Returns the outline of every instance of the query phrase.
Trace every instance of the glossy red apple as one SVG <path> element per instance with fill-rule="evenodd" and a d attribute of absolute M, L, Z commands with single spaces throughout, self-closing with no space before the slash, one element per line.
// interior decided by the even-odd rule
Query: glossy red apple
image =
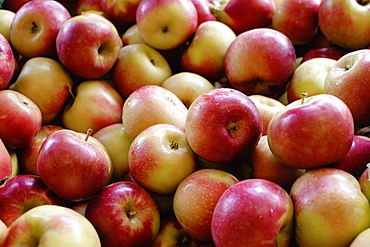
<path fill-rule="evenodd" d="M 10 44 L 6 38 L 0 32 L 0 90 L 7 89 L 15 72 L 16 66 L 16 62 L 12 48 Z"/>
<path fill-rule="evenodd" d="M 342 48 L 335 46 L 330 46 L 332 47 L 327 47 L 317 48 L 310 50 L 306 53 L 303 55 L 301 63 L 302 63 L 310 59 L 315 58 L 321 57 L 324 58 L 328 58 L 332 59 L 337 60 L 343 56 L 348 53 L 348 51 Z"/>

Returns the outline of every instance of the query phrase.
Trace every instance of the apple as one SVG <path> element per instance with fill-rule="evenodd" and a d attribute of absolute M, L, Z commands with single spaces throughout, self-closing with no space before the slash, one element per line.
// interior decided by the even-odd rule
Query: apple
<path fill-rule="evenodd" d="M 324 58 L 328 58 L 336 60 L 338 60 L 344 55 L 348 53 L 348 51 L 340 47 L 336 46 L 330 46 L 332 47 L 328 47 L 316 48 L 312 49 L 305 53 L 302 58 L 302 63 L 310 59 L 315 58 L 321 57 Z"/>
<path fill-rule="evenodd" d="M 276 99 L 262 95 L 254 94 L 255 95 L 250 95 L 248 96 L 250 100 L 254 103 L 258 110 L 261 116 L 263 125 L 262 135 L 266 135 L 268 126 L 269 123 L 276 112 L 284 107 L 284 104 Z"/>
<path fill-rule="evenodd" d="M 22 148 L 17 149 L 16 152 L 19 164 L 20 172 L 23 174 L 29 174 L 38 175 L 37 165 L 38 153 L 42 144 L 48 136 L 57 131 L 64 129 L 62 126 L 54 125 L 43 125 L 40 130 L 32 140 L 30 144 Z"/>
<path fill-rule="evenodd" d="M 213 162 L 230 162 L 239 159 L 256 146 L 262 133 L 263 125 L 261 116 L 255 104 L 243 93 L 235 89 L 227 88 L 219 88 L 204 93 L 195 99 L 189 108 L 185 124 L 186 136 L 191 147 L 195 153 L 206 160 Z"/>
<path fill-rule="evenodd" d="M 173 49 L 185 43 L 196 30 L 198 23 L 198 13 L 195 6 L 191 0 L 142 0 L 137 8 L 136 15 L 136 23 L 145 42 L 150 46 L 156 49 L 165 50 Z"/>
<path fill-rule="evenodd" d="M 12 178 L 20 174 L 20 168 L 17 155 L 16 150 L 12 149 L 7 149 L 8 152 L 11 160 L 11 164 L 12 166 L 11 170 L 11 174 L 9 178 Z M 0 186 L 1 188 L 1 184 Z"/>
<path fill-rule="evenodd" d="M 97 231 L 101 240 L 102 246 L 118 247 L 119 246 L 142 246 L 140 247 L 150 246 L 159 231 L 160 225 L 160 214 L 157 206 L 153 198 L 148 192 L 140 186 L 134 183 L 126 181 L 121 181 L 110 184 L 99 191 L 89 202 L 86 209 L 85 216 L 93 225 Z"/>
<path fill-rule="evenodd" d="M 129 150 L 131 143 L 131 141 L 127 135 L 126 131 L 122 123 L 115 123 L 102 128 L 93 134 L 92 136 L 102 143 L 107 150 L 112 162 L 112 177 L 110 181 L 111 182 L 121 181 L 129 171 L 128 156 Z"/>
<path fill-rule="evenodd" d="M 31 99 L 39 108 L 42 114 L 42 124 L 50 124 L 59 115 L 67 101 L 74 86 L 73 80 L 70 74 L 59 61 L 51 58 L 43 57 L 34 57 L 29 59 L 28 59 L 22 67 L 18 76 L 14 83 L 8 88 L 19 92 Z"/>
<path fill-rule="evenodd" d="M 163 123 L 153 125 L 142 131 L 132 142 L 129 149 L 128 158 L 129 170 L 131 175 L 135 180 L 139 184 L 146 189 L 153 192 L 163 194 L 169 194 L 174 193 L 179 183 L 183 180 L 190 174 L 196 170 L 197 166 L 197 156 L 190 147 L 184 130 L 177 126 L 170 124 Z"/>
<path fill-rule="evenodd" d="M 181 182 L 176 190 L 173 203 L 174 213 L 182 229 L 191 237 L 202 242 L 212 242 L 211 223 L 213 212 L 217 202 L 226 189 L 240 181 L 233 174 L 217 169 L 201 169 L 194 172 L 188 176 Z"/>
<path fill-rule="evenodd" d="M 67 129 L 63 129 L 55 132 L 45 139 L 39 151 L 37 163 L 38 172 L 40 177 L 46 185 L 50 189 L 61 198 L 72 201 L 80 201 L 89 199 L 104 186 L 109 183 L 112 172 L 112 167 L 110 158 L 108 153 L 104 146 L 95 138 L 90 135 L 90 131 L 86 134 Z"/>
<path fill-rule="evenodd" d="M 16 60 L 11 46 L 5 36 L 0 33 L 0 90 L 7 89 L 10 84 L 16 69 Z"/>
<path fill-rule="evenodd" d="M 370 5 L 365 1 L 358 0 L 354 1 L 340 0 L 322 0 L 318 12 L 318 19 L 320 28 L 322 32 L 332 43 L 349 50 L 355 50 L 368 47 L 370 43 L 370 38 L 368 34 L 370 31 L 370 16 L 368 13 L 370 9 Z M 339 25 L 339 23 L 346 23 L 343 25 Z"/>
<path fill-rule="evenodd" d="M 0 34 L 1 34 L 6 38 L 9 43 L 10 41 L 10 30 L 11 24 L 14 18 L 15 14 L 16 13 L 12 11 L 7 9 L 0 9 Z"/>
<path fill-rule="evenodd" d="M 366 247 L 370 240 L 370 228 L 368 228 L 359 233 L 351 243 L 349 246 L 350 247 Z"/>
<path fill-rule="evenodd" d="M 218 201 L 213 212 L 211 224 L 211 229 L 214 242 L 216 246 L 261 246 L 261 242 L 266 246 L 288 246 L 292 238 L 293 228 L 293 205 L 292 200 L 288 193 L 278 185 L 270 181 L 263 179 L 252 178 L 240 181 L 227 189 L 222 195 Z"/>
<path fill-rule="evenodd" d="M 211 9 L 209 6 L 209 1 L 207 0 L 191 0 L 195 7 L 197 11 L 198 21 L 197 26 L 198 26 L 202 23 L 208 21 L 214 21 L 218 20 L 216 18 L 211 11 Z"/>
<path fill-rule="evenodd" d="M 4 222 L 3 223 L 0 219 L 0 241 L 1 243 L 6 234 L 8 229 Z"/>
<path fill-rule="evenodd" d="M 88 129 L 92 129 L 93 134 L 102 128 L 109 125 L 122 122 L 122 109 L 124 102 L 122 97 L 114 86 L 105 81 L 99 80 L 87 80 L 80 83 L 75 89 L 75 93 L 74 98 L 71 103 L 65 104 L 62 114 L 62 121 L 64 127 L 78 132 L 82 132 L 86 133 Z"/>
<path fill-rule="evenodd" d="M 286 35 L 278 31 L 267 28 L 258 28 L 239 34 L 230 45 L 226 53 L 225 60 L 225 69 L 226 75 L 232 87 L 241 91 L 248 95 L 255 94 L 261 94 L 270 97 L 282 94 L 294 71 L 296 62 L 296 56 L 293 44 Z"/>
<path fill-rule="evenodd" d="M 42 115 L 40 110 L 34 102 L 22 94 L 13 90 L 5 89 L 0 91 L 0 137 L 7 148 L 16 149 L 24 147 L 30 144 L 41 128 L 42 124 Z"/>
<path fill-rule="evenodd" d="M 19 54 L 27 58 L 36 57 L 52 57 L 56 56 L 56 38 L 61 27 L 65 22 L 71 18 L 71 15 L 64 5 L 56 1 L 44 0 L 34 0 L 24 4 L 16 13 L 11 24 L 10 33 L 10 39 L 12 44 Z"/>
<path fill-rule="evenodd" d="M 370 79 L 364 71 L 366 71 L 370 63 L 370 49 L 362 49 L 348 53 L 338 60 L 328 74 L 325 81 L 325 92 L 338 97 L 348 106 L 351 111 L 356 127 L 364 127 L 370 125 L 370 104 L 368 92 L 370 92 Z"/>
<path fill-rule="evenodd" d="M 227 1 L 219 0 L 215 0 L 211 2 L 210 8 L 217 20 L 224 23 L 230 27 L 237 35 L 250 30 L 258 28 L 264 28 L 270 26 L 272 21 L 273 16 L 276 10 L 276 5 L 274 0 L 250 0 L 246 1 L 242 0 L 231 0 Z"/>
<path fill-rule="evenodd" d="M 172 75 L 172 72 L 169 64 L 165 58 L 160 52 L 146 44 L 132 44 L 124 46 L 120 49 L 117 61 L 111 72 L 112 76 L 112 80 L 115 86 L 122 96 L 126 98 L 134 91 L 142 86 L 151 85 L 161 85 L 166 79 Z"/>
<path fill-rule="evenodd" d="M 308 52 L 312 50 L 324 48 L 337 47 L 341 49 L 345 50 L 345 49 L 335 45 L 328 40 L 326 36 L 322 33 L 320 29 L 320 24 L 317 31 L 317 32 L 313 40 L 312 40 L 306 44 L 296 45 L 295 44 L 296 56 L 298 57 L 302 57 Z"/>
<path fill-rule="evenodd" d="M 72 73 L 79 77 L 87 79 L 97 79 L 108 73 L 114 65 L 118 57 L 119 50 L 122 46 L 122 40 L 115 26 L 108 20 L 104 17 L 96 13 L 85 13 L 87 14 L 77 15 L 72 17 L 62 25 L 56 39 L 57 54 L 62 64 Z"/>
<path fill-rule="evenodd" d="M 206 21 L 199 25 L 196 30 L 192 39 L 187 46 L 181 57 L 181 63 L 183 70 L 196 73 L 204 77 L 213 82 L 218 80 L 225 76 L 225 55 L 230 44 L 235 40 L 236 36 L 230 27 L 223 23 L 218 21 Z"/>
<path fill-rule="evenodd" d="M 18 218 L 23 214 L 32 208 L 41 205 L 51 205 L 70 206 L 69 201 L 63 199 L 58 196 L 49 189 L 43 182 L 39 176 L 35 175 L 25 174 L 21 174 L 23 175 L 18 175 L 8 180 L 4 186 L 0 188 L 0 220 L 4 222 L 8 227 Z"/>
<path fill-rule="evenodd" d="M 3 3 L 3 8 L 6 9 L 7 9 L 13 12 L 17 12 L 25 3 L 32 1 L 33 0 L 4 0 Z"/>
<path fill-rule="evenodd" d="M 84 216 L 85 216 L 86 209 L 88 204 L 90 200 L 86 200 L 84 201 L 78 202 L 73 204 L 70 208 Z"/>
<path fill-rule="evenodd" d="M 302 93 L 306 93 L 311 96 L 325 93 L 325 83 L 326 77 L 336 62 L 336 60 L 329 58 L 325 58 L 320 57 L 316 58 L 313 58 L 309 60 L 298 65 L 294 72 L 292 77 L 287 87 L 287 98 L 289 103 L 302 98 Z"/>
<path fill-rule="evenodd" d="M 293 44 L 306 44 L 313 40 L 317 34 L 318 28 L 318 11 L 320 4 L 322 0 L 307 0 L 303 1 L 299 0 L 282 0 L 276 10 L 273 16 L 272 21 L 271 27 L 283 33 L 291 40 Z"/>
<path fill-rule="evenodd" d="M 2 246 L 20 246 L 25 244 L 28 245 L 38 245 L 40 244 L 52 247 L 59 246 L 81 247 L 85 246 L 94 247 L 100 247 L 101 245 L 98 234 L 93 226 L 85 217 L 71 209 L 63 206 L 55 205 L 42 205 L 31 209 L 18 218 L 8 229 L 7 233 L 3 239 Z"/>
<path fill-rule="evenodd" d="M 11 156 L 10 155 L 1 138 L 0 139 L 0 187 L 3 185 L 11 178 L 13 169 L 12 164 Z"/>
<path fill-rule="evenodd" d="M 124 31 L 121 37 L 122 38 L 123 46 L 125 46 L 131 44 L 145 44 L 145 42 L 142 37 L 138 28 L 137 24 L 136 23 L 132 25 Z"/>
<path fill-rule="evenodd" d="M 274 115 L 270 122 L 267 132 L 269 146 L 274 156 L 281 162 L 286 165 L 297 168 L 316 168 L 328 165 L 342 159 L 350 149 L 353 141 L 354 133 L 354 125 L 352 116 L 350 111 L 346 104 L 338 98 L 329 94 L 319 94 L 314 96 L 304 97 L 300 100 L 297 100 L 286 106 Z"/>
<path fill-rule="evenodd" d="M 319 168 L 308 171 L 297 179 L 292 186 L 290 193 L 294 204 L 295 229 L 294 234 L 298 246 L 331 246 L 340 247 L 349 246 L 356 236 L 365 229 L 370 227 L 370 208 L 369 203 L 365 196 L 361 191 L 358 180 L 349 173 L 339 169 L 333 168 Z"/>
<path fill-rule="evenodd" d="M 180 73 L 173 74 L 162 83 L 161 86 L 174 93 L 183 103 L 187 107 L 185 108 L 189 108 L 191 104 L 196 98 L 202 94 L 211 90 L 215 89 L 214 85 L 208 80 L 204 77 L 196 73 L 190 72 L 178 72 Z"/>
<path fill-rule="evenodd" d="M 166 123 L 174 125 L 183 129 L 185 129 L 185 122 L 188 111 L 186 107 L 176 95 L 170 91 L 160 86 L 154 85 L 150 85 L 139 88 L 129 95 L 129 96 L 125 101 L 122 111 L 122 117 L 123 125 L 129 138 L 133 141 L 143 130 L 155 124 Z"/>
<path fill-rule="evenodd" d="M 101 13 L 104 17 L 104 12 L 99 0 L 77 0 L 76 5 L 76 14 L 80 15 L 84 13 L 85 12 L 91 11 L 95 11 Z"/>

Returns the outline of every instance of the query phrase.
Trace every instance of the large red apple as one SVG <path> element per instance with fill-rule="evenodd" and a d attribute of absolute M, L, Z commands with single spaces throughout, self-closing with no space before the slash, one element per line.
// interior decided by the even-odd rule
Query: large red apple
<path fill-rule="evenodd" d="M 9 85 L 14 74 L 16 67 L 16 62 L 12 48 L 10 44 L 6 38 L 0 32 L 0 90 L 6 89 Z"/>

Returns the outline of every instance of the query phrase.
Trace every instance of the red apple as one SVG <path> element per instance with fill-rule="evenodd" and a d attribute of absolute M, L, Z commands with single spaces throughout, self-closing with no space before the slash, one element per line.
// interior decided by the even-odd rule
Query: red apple
<path fill-rule="evenodd" d="M 140 33 L 140 32 L 136 23 L 135 23 L 125 30 L 121 36 L 123 44 L 123 46 L 125 46 L 131 44 L 146 44 Z"/>
<path fill-rule="evenodd" d="M 296 64 L 296 56 L 293 44 L 286 35 L 278 31 L 267 28 L 260 28 L 248 31 L 238 35 L 234 41 L 230 45 L 227 51 L 225 59 L 225 69 L 226 75 L 231 85 L 235 88 L 249 95 L 254 94 L 261 94 L 265 96 L 273 96 L 282 94 L 294 71 Z"/>
<path fill-rule="evenodd" d="M 31 100 L 29 98 L 18 92 L 13 90 L 0 90 L 0 137 L 7 148 L 16 149 L 24 147 L 30 144 L 42 126 L 42 115 L 40 110 L 36 104 Z"/>
<path fill-rule="evenodd" d="M 243 93 L 235 89 L 225 88 L 219 88 L 204 93 L 194 100 L 190 106 L 188 112 L 185 125 L 186 134 L 189 144 L 196 154 L 209 161 L 216 162 L 229 162 L 240 158 L 255 147 L 262 133 L 262 118 L 255 104 Z"/>
<path fill-rule="evenodd" d="M 354 131 L 354 125 L 352 116 L 350 111 L 346 104 L 338 98 L 332 95 L 326 94 L 319 94 L 295 101 L 286 106 L 274 115 L 270 122 L 267 133 L 269 146 L 271 151 L 278 160 L 284 164 L 292 167 L 301 168 L 315 168 L 325 166 L 338 161 L 344 157 L 350 149 L 353 141 Z"/>
<path fill-rule="evenodd" d="M 11 157 L 9 153 L 2 140 L 0 138 L 0 186 L 2 186 L 7 180 L 11 178 L 13 170 L 12 162 Z"/>
<path fill-rule="evenodd" d="M 198 24 L 197 24 L 198 26 L 202 23 L 206 21 L 216 21 L 216 18 L 211 11 L 210 7 L 209 6 L 209 1 L 207 0 L 191 0 L 195 7 L 197 11 L 198 15 Z"/>
<path fill-rule="evenodd" d="M 348 53 L 348 51 L 342 48 L 336 46 L 333 46 L 329 47 L 325 47 L 312 49 L 310 50 L 304 54 L 301 63 L 302 63 L 313 58 L 328 58 L 332 59 L 337 60 L 343 56 Z"/>
<path fill-rule="evenodd" d="M 93 13 L 88 13 L 81 15 L 76 15 L 64 23 L 60 29 L 56 39 L 56 45 L 58 57 L 64 66 L 72 73 L 80 77 L 88 79 L 96 79 L 105 75 L 114 65 L 118 57 L 119 50 L 122 46 L 122 40 L 115 26 L 108 20 L 99 14 Z"/>
<path fill-rule="evenodd" d="M 288 193 L 278 185 L 270 181 L 262 179 L 247 179 L 234 184 L 224 192 L 218 201 L 215 207 L 212 218 L 211 227 L 213 239 L 216 246 L 261 246 L 261 242 L 265 246 L 288 246 L 292 238 L 293 228 L 293 203 Z"/>
<path fill-rule="evenodd" d="M 92 197 L 96 193 L 104 186 L 109 183 L 111 177 L 112 169 L 111 161 L 107 151 L 103 145 L 95 138 L 87 134 L 76 132 L 72 130 L 64 129 L 55 132 L 45 139 L 39 151 L 37 165 L 39 175 L 45 184 L 56 194 L 64 199 L 72 201 L 78 201 L 85 200 Z"/>
<path fill-rule="evenodd" d="M 0 33 L 0 90 L 7 89 L 12 79 L 15 72 L 16 66 L 16 62 L 11 45 L 10 44 L 6 38 Z"/>
<path fill-rule="evenodd" d="M 43 56 L 52 57 L 56 56 L 56 38 L 61 27 L 65 22 L 71 18 L 71 15 L 64 5 L 56 1 L 42 0 L 34 0 L 24 4 L 16 13 L 11 24 L 10 35 L 10 39 L 12 44 L 19 54 L 27 58 L 34 57 L 41 57 Z"/>
<path fill-rule="evenodd" d="M 87 206 L 85 214 L 87 219 L 93 224 L 99 235 L 102 245 L 111 247 L 128 246 L 142 246 L 140 247 L 150 246 L 159 231 L 160 223 L 160 216 L 158 208 L 154 200 L 148 192 L 140 186 L 134 183 L 125 181 L 121 181 L 108 185 L 98 192 L 90 201 Z"/>
<path fill-rule="evenodd" d="M 5 186 L 0 188 L 0 218 L 8 227 L 18 218 L 27 211 L 37 206 L 42 205 L 51 205 L 70 206 L 69 201 L 63 199 L 58 196 L 47 187 L 43 182 L 39 176 L 26 174 L 24 175 L 18 175 L 10 179 L 6 182 Z"/>

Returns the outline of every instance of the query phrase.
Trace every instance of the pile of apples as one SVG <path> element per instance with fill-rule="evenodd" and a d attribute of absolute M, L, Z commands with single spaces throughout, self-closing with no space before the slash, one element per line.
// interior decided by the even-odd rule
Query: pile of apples
<path fill-rule="evenodd" d="M 362 247 L 370 244 L 370 134 L 370 2 L 365 0 L 53 0 L 2 0 L 0 12 L 0 246 L 139 247 L 181 246 L 224 247 L 282 246 L 291 247 Z"/>

